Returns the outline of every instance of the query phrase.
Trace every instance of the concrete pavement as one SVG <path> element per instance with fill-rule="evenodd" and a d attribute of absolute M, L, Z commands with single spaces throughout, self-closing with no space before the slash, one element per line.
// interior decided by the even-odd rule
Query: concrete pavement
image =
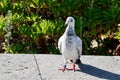
<path fill-rule="evenodd" d="M 48 55 L 42 54 L 35 54 L 35 57 L 34 54 L 0 54 L 0 80 L 120 80 L 120 56 L 87 56 L 83 55 L 81 58 L 82 64 L 80 69 L 77 67 L 78 70 L 74 72 L 72 71 L 67 71 L 63 72 L 58 70 L 58 68 L 61 68 L 63 63 L 63 60 L 61 55 L 52 55 L 46 54 Z M 67 64 L 69 65 L 66 67 L 70 68 L 71 66 L 71 64 Z M 36 62 L 37 60 L 37 64 Z"/>

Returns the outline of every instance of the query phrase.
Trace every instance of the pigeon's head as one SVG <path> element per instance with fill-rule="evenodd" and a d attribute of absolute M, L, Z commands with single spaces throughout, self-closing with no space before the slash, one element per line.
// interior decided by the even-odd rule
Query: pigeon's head
<path fill-rule="evenodd" d="M 69 26 L 70 27 L 74 27 L 75 21 L 73 17 L 68 17 L 66 20 L 65 25 Z"/>

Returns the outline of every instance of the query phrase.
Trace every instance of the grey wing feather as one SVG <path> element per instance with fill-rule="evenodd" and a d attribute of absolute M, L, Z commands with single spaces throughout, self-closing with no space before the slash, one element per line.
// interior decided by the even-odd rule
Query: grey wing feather
<path fill-rule="evenodd" d="M 82 41 L 77 35 L 77 40 L 76 38 L 77 43 L 77 47 L 79 58 L 81 56 L 82 52 Z"/>

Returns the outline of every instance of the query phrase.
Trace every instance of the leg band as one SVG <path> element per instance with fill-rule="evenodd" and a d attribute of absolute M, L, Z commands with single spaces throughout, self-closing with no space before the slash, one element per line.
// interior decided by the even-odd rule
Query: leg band
<path fill-rule="evenodd" d="M 63 68 L 66 68 L 66 64 L 65 65 L 64 63 Z"/>

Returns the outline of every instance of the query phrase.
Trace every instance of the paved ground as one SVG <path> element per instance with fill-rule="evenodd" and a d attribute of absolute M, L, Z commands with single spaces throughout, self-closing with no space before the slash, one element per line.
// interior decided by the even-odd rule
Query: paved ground
<path fill-rule="evenodd" d="M 77 67 L 78 70 L 74 72 L 72 71 L 68 71 L 62 72 L 57 69 L 62 67 L 63 60 L 61 56 L 62 55 L 52 55 L 36 54 L 35 56 L 32 54 L 0 54 L 0 80 L 120 80 L 120 56 L 82 56 L 81 59 L 82 63 L 81 65 L 81 69 L 80 69 Z M 69 64 L 68 67 L 71 67 L 71 64 Z M 37 60 L 37 64 L 36 62 Z M 38 67 L 37 65 L 38 63 Z"/>

